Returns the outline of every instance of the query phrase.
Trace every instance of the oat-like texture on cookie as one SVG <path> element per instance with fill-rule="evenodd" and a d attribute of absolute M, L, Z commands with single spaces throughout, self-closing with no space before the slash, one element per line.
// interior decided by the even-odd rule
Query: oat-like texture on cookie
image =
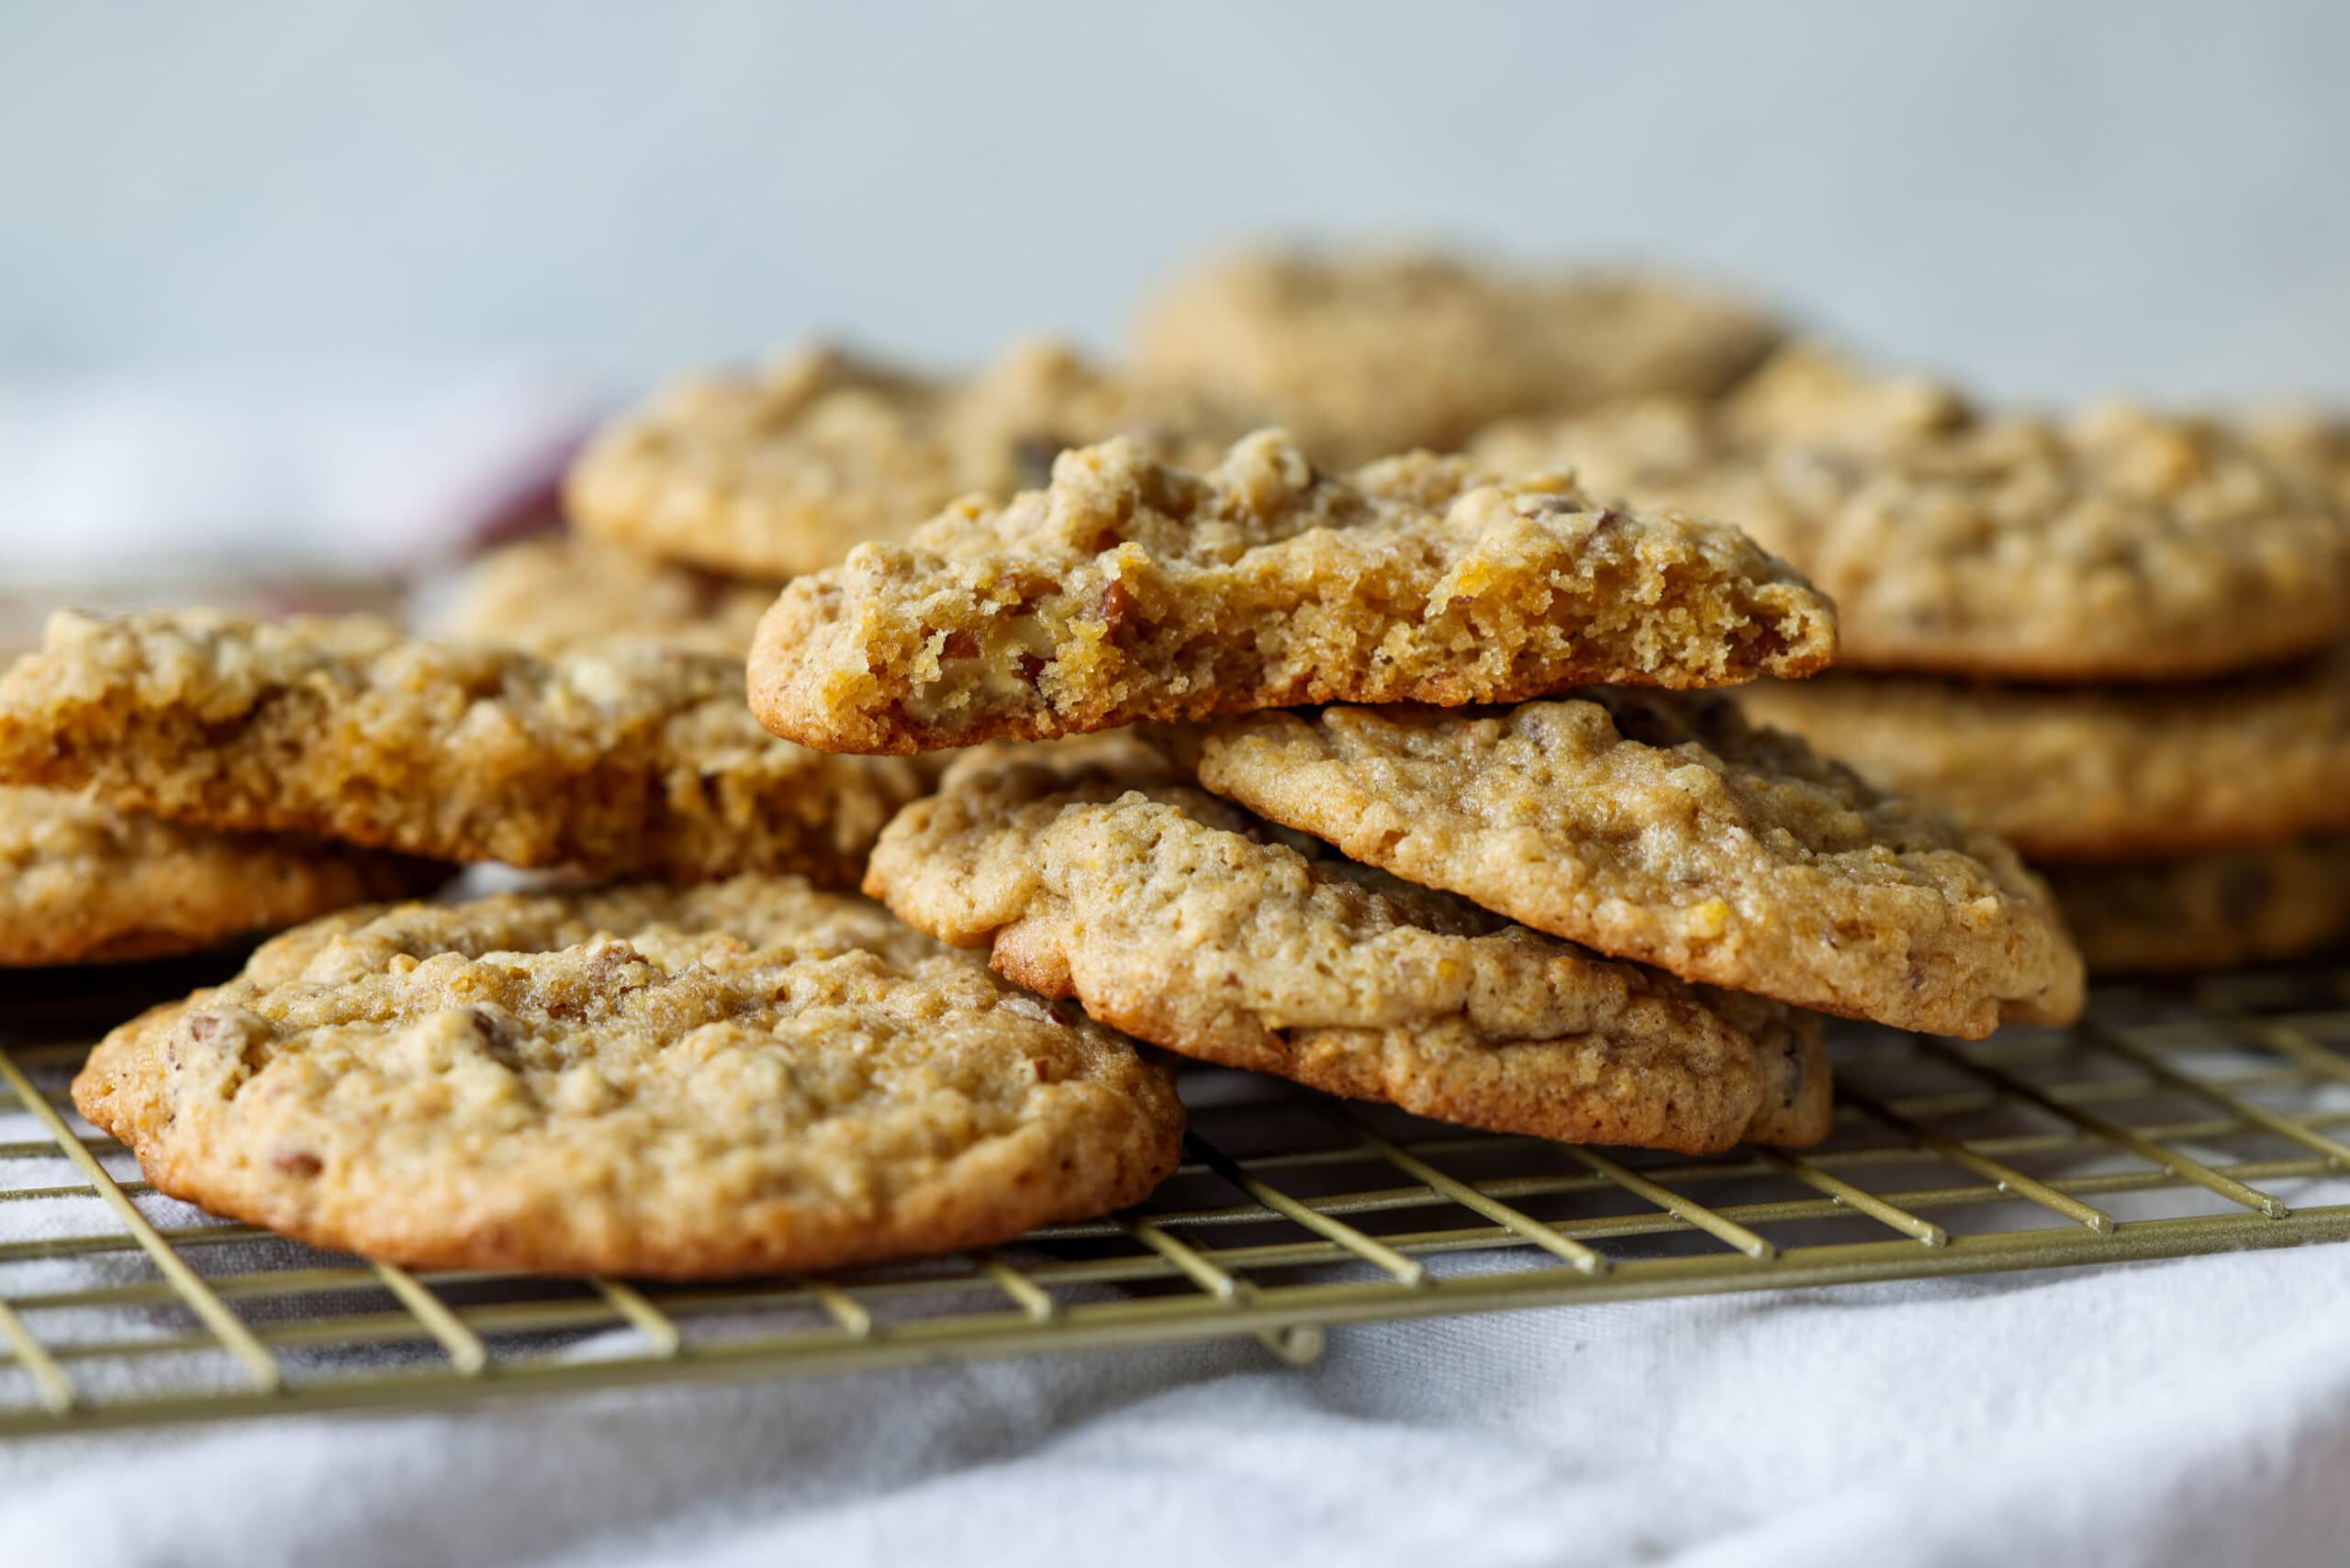
<path fill-rule="evenodd" d="M 1622 274 L 1536 274 L 1512 272 L 1436 252 L 1412 251 L 1349 256 L 1253 252 L 1215 258 L 1173 281 L 1146 307 L 1137 331 L 1137 358 L 1152 376 L 1252 401 L 1289 426 L 1319 461 L 1355 464 L 1418 448 L 1453 450 L 1485 423 L 1516 413 L 1572 409 L 1641 394 L 1717 395 L 1754 366 L 1778 334 L 1774 324 L 1741 302 L 1658 278 Z"/>
<path fill-rule="evenodd" d="M 1322 472 L 1281 431 L 1248 437 L 1203 476 L 1165 465 L 1123 440 L 1062 454 L 1048 487 L 1003 505 L 974 500 L 952 507 L 902 545 L 862 545 L 841 567 L 791 583 L 763 623 L 752 656 L 752 704 L 776 732 L 824 751 L 901 753 L 1324 701 L 1418 701 L 1448 705 L 1517 700 L 1583 682 L 1700 687 L 1817 670 L 1835 653 L 1834 610 L 1802 577 L 1731 529 L 1668 514 L 1629 513 L 1593 503 L 1554 475 L 1502 482 L 1465 461 L 1418 454 L 1375 464 L 1345 479 Z"/>
<path fill-rule="evenodd" d="M 819 1268 L 1002 1242 L 1042 1223 L 1086 1218 L 1139 1200 L 1177 1165 L 1184 1117 L 1167 1071 L 1120 1036 L 1016 990 L 855 897 L 818 892 L 798 879 L 751 877 L 690 889 L 637 885 L 591 893 L 358 910 L 300 928 L 262 947 L 239 978 L 118 1028 L 97 1047 L 73 1089 L 81 1113 L 127 1144 L 158 1190 L 319 1246 L 419 1266 L 689 1278 Z"/>
<path fill-rule="evenodd" d="M 425 893 L 448 878 L 450 868 L 409 857 L 295 837 L 222 834 L 146 816 L 117 812 L 78 796 L 38 789 L 0 787 L 0 968 L 145 960 L 196 952 L 249 934 L 280 928 L 356 903 Z"/>
<path fill-rule="evenodd" d="M 1088 361 L 1063 344 L 1040 341 L 1017 343 L 976 375 L 959 379 L 914 374 L 822 347 L 791 353 L 753 375 L 699 375 L 668 387 L 606 429 L 576 463 L 566 481 L 567 510 L 580 529 L 640 552 L 749 577 L 782 578 L 834 565 L 864 540 L 898 540 L 952 500 L 973 491 L 1000 497 L 1043 483 L 1059 450 L 1125 434 L 1167 459 L 1202 465 L 1259 420 L 1204 396 L 1136 382 Z"/>
<path fill-rule="evenodd" d="M 1537 929 L 1707 982 L 1909 1029 L 1980 1038 L 2006 1021 L 2069 1023 L 2082 1004 L 2082 967 L 2042 885 L 1996 837 L 1962 828 L 1942 812 L 1880 791 L 1787 734 L 1748 726 L 1729 697 L 1597 689 L 1502 710 L 1327 708 L 1314 714 L 1260 713 L 1169 738 L 1197 757 L 1201 783 L 1284 826 L 1308 833 L 1413 883 L 1446 890 Z"/>
<path fill-rule="evenodd" d="M 440 640 L 507 644 L 545 653 L 613 635 L 635 635 L 742 659 L 746 654 L 758 621 L 776 596 L 776 584 L 744 581 L 663 562 L 583 536 L 567 534 L 521 541 L 492 551 L 468 567 L 429 621 L 429 634 Z"/>
<path fill-rule="evenodd" d="M 2333 834 L 2154 860 L 2049 868 L 2048 876 L 2093 973 L 2103 975 L 2214 971 L 2306 957 L 2350 935 L 2350 836 Z"/>
<path fill-rule="evenodd" d="M 2313 653 L 2350 633 L 2350 519 L 2304 476 L 2270 463 L 2221 422 L 2114 405 L 2060 420 L 1983 415 L 1911 378 L 1856 386 L 1808 370 L 1763 375 L 1717 409 L 1685 401 L 1635 404 L 1579 418 L 1504 424 L 1479 437 L 1472 453 L 1494 466 L 1568 465 L 1589 492 L 1629 506 L 1674 507 L 1733 521 L 1809 575 L 1839 607 L 1841 666 L 2035 681 L 2165 682 L 2209 676 Z"/>
<path fill-rule="evenodd" d="M 1740 690 L 1740 704 L 1758 720 L 1798 733 L 1884 786 L 1945 803 L 1969 822 L 2001 834 L 2034 862 L 2135 860 L 2252 845 L 2350 827 L 2350 646 L 2314 661 L 2205 682 L 2140 688 L 2042 687 L 1947 682 L 1920 678 L 1830 676 L 1802 683 L 1761 683 Z"/>
<path fill-rule="evenodd" d="M 745 870 L 796 871 L 830 884 L 854 884 L 872 840 L 893 810 L 926 787 L 910 765 L 883 759 L 828 757 L 773 738 L 747 712 L 741 661 L 634 638 L 580 644 L 545 656 L 509 647 L 419 641 L 371 618 L 305 618 L 274 623 L 200 610 L 98 618 L 62 612 L 51 620 L 45 644 L 0 677 L 0 780 L 88 790 L 106 803 L 221 830 L 307 833 L 437 858 L 705 880 Z"/>
<path fill-rule="evenodd" d="M 1412 886 L 1269 825 L 1199 788 L 1134 738 L 1106 736 L 1042 747 L 991 747 L 957 761 L 936 796 L 907 808 L 878 846 L 866 886 L 912 924 L 957 946 L 988 946 L 996 971 L 1052 998 L 1076 997 L 1093 1017 L 1183 1054 L 1465 1125 L 1570 1140 L 1708 1152 L 1741 1140 L 1800 1146 L 1826 1134 L 1830 1084 L 1818 1019 L 1759 997 L 1711 991 L 1522 928 L 1454 896 Z"/>

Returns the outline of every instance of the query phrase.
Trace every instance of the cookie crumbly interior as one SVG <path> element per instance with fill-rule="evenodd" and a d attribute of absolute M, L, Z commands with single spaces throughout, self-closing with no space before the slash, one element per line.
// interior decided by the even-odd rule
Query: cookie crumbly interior
<path fill-rule="evenodd" d="M 708 879 L 746 869 L 792 870 L 834 884 L 852 882 L 888 813 L 925 786 L 906 763 L 826 757 L 773 738 L 746 711 L 740 661 L 632 637 L 584 643 L 544 656 L 510 647 L 425 642 L 371 618 L 299 618 L 276 623 L 199 610 L 98 618 L 63 611 L 51 619 L 44 646 L 0 676 L 0 778 L 90 791 L 110 804 L 225 830 L 309 833 L 442 858 Z"/>
<path fill-rule="evenodd" d="M 1238 443 L 1205 476 L 1166 465 L 1124 440 L 1062 454 L 1048 487 L 1001 504 L 976 498 L 958 502 L 901 545 L 862 545 L 843 566 L 790 583 L 762 625 L 752 656 L 752 704 L 776 732 L 824 751 L 900 753 L 1324 701 L 1498 702 L 1587 682 L 1702 687 L 1821 668 L 1835 652 L 1834 610 L 1800 576 L 1729 527 L 1597 506 L 1555 475 L 1505 482 L 1465 461 L 1418 454 L 1374 465 L 1347 480 L 1319 472 L 1281 431 L 1262 431 Z"/>

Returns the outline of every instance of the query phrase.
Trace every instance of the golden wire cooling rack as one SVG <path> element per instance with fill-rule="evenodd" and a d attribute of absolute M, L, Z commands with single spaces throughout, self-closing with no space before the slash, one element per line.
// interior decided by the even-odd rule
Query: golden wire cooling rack
<path fill-rule="evenodd" d="M 1145 1208 L 1098 1223 L 1056 1226 L 997 1250 L 839 1275 L 670 1287 L 408 1271 L 303 1249 L 153 1194 L 119 1148 L 74 1118 L 62 1092 L 91 1035 L 89 978 L 0 980 L 0 1434 L 15 1435 L 346 1407 L 426 1405 L 644 1383 L 830 1372 L 923 1361 L 1250 1335 L 1294 1362 L 1317 1355 L 1326 1327 L 1372 1319 L 2079 1265 L 2350 1239 L 2350 969 L 2328 966 L 2100 991 L 2085 1024 L 2069 1031 L 2013 1031 L 1971 1047 L 1856 1027 L 1837 1039 L 1840 1109 L 1830 1141 L 1801 1155 L 1750 1150 L 1695 1160 L 1467 1133 L 1234 1074 L 1203 1070 L 1189 1081 L 1195 1129 L 1185 1168 Z M 109 1021 L 146 1000 L 120 975 L 102 981 Z M 167 969 L 137 981 L 175 995 L 189 978 Z"/>

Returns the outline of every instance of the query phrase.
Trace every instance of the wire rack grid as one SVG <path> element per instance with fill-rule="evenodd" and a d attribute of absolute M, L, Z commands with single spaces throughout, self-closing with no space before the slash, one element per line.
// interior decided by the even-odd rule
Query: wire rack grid
<path fill-rule="evenodd" d="M 2009 1031 L 1974 1047 L 1860 1027 L 1839 1035 L 1837 1128 L 1823 1147 L 1798 1154 L 1747 1148 L 1702 1160 L 1611 1151 L 1449 1128 L 1240 1075 L 1206 1070 L 1188 1081 L 1195 1122 L 1184 1168 L 1139 1211 L 1039 1231 L 1002 1249 L 838 1275 L 670 1287 L 408 1270 L 309 1250 L 169 1200 L 146 1186 L 121 1148 L 74 1117 L 63 1092 L 90 1038 L 87 988 L 16 997 L 0 1036 L 0 1431 L 18 1435 L 364 1406 L 431 1405 L 644 1383 L 840 1372 L 922 1361 L 1253 1335 L 1287 1361 L 1310 1361 L 1333 1325 L 1444 1314 L 2100 1264 L 2350 1238 L 2350 968 L 2325 966 L 2099 991 L 2084 1023 L 2066 1031 Z"/>

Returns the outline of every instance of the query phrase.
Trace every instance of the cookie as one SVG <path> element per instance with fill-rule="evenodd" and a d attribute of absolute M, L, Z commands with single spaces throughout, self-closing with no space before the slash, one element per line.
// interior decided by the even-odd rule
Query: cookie
<path fill-rule="evenodd" d="M 819 892 L 795 878 L 746 877 L 690 890 L 641 885 L 571 896 L 503 897 L 452 906 L 397 905 L 334 915 L 267 943 L 235 980 L 146 1014 L 103 1040 L 73 1086 L 80 1113 L 127 1144 L 158 1190 L 314 1245 L 422 1267 L 692 1278 L 815 1269 L 1003 1242 L 1039 1224 L 1088 1217 L 1139 1200 L 1177 1166 L 1184 1118 L 1168 1073 L 1113 1033 L 1053 1011 L 855 898 Z"/>
<path fill-rule="evenodd" d="M 778 579 L 834 565 L 864 540 L 899 540 L 956 498 L 975 492 L 1001 497 L 1044 482 L 1059 450 L 1125 433 L 1168 459 L 1203 465 L 1257 421 L 1193 394 L 1139 385 L 1091 364 L 1058 342 L 1023 342 L 968 380 L 921 375 L 820 347 L 789 355 L 754 376 L 700 376 L 672 386 L 602 431 L 566 477 L 566 507 L 576 528 L 635 551 L 746 577 Z"/>
<path fill-rule="evenodd" d="M 854 883 L 880 825 L 925 785 L 906 763 L 827 757 L 772 738 L 748 714 L 739 660 L 633 639 L 582 644 L 546 657 L 513 648 L 416 641 L 379 620 L 308 618 L 272 623 L 201 610 L 96 618 L 64 612 L 51 619 L 45 645 L 0 677 L 0 780 L 87 790 L 107 804 L 222 830 L 305 833 L 443 859 L 706 880 L 747 869 L 799 871 L 829 884 Z"/>
<path fill-rule="evenodd" d="M 2082 1003 L 2082 969 L 2042 885 L 1996 837 L 1961 828 L 1941 812 L 1876 790 L 1787 734 L 1749 727 L 1729 698 L 1597 689 L 1499 711 L 1343 708 L 1248 715 L 1181 738 L 1205 788 L 1416 884 L 1449 890 L 1533 928 L 1694 980 L 1902 1028 L 1980 1038 L 2007 1021 L 2070 1023 Z"/>
<path fill-rule="evenodd" d="M 2216 970 L 2309 956 L 2350 935 L 2350 836 L 2331 835 L 2167 859 L 2049 868 L 2047 875 L 2092 970 L 2099 974 L 2140 974 Z"/>
<path fill-rule="evenodd" d="M 1062 454 L 1049 487 L 1005 504 L 958 502 L 902 545 L 864 545 L 841 567 L 790 583 L 762 625 L 752 655 L 752 704 L 777 733 L 826 751 L 899 753 L 1322 701 L 1499 702 L 1584 682 L 1707 686 L 1820 668 L 1836 649 L 1833 609 L 1798 576 L 1727 527 L 1595 507 L 1553 476 L 1498 484 L 1463 461 L 1419 454 L 1373 465 L 1347 480 L 1318 472 L 1281 431 L 1247 437 L 1205 476 L 1166 465 L 1124 440 Z"/>
<path fill-rule="evenodd" d="M 878 845 L 866 886 L 903 919 L 956 946 L 989 946 L 996 971 L 1050 998 L 1076 997 L 1092 1017 L 1192 1058 L 1279 1075 L 1323 1090 L 1476 1126 L 1562 1139 L 1710 1152 L 1744 1138 L 1796 1146 L 1824 1137 L 1829 1115 L 1827 1068 L 1817 1020 L 1759 998 L 1711 992 L 1528 930 L 1449 895 L 1410 886 L 1301 836 L 1292 839 L 1198 788 L 1140 742 L 1118 735 L 1040 748 L 987 747 L 951 767 L 939 794 L 905 809 Z"/>
<path fill-rule="evenodd" d="M 2247 443 L 2276 465 L 2331 497 L 2338 507 L 2350 508 L 2350 418 L 2328 414 L 2311 408 L 2258 414 L 2241 421 L 2237 427 Z"/>
<path fill-rule="evenodd" d="M 1838 605 L 1843 667 L 2039 681 L 2165 682 L 2203 677 L 2315 653 L 2350 633 L 2350 519 L 2216 423 L 2115 406 L 2066 420 L 1961 418 L 1955 424 L 1913 389 L 1886 392 L 1900 408 L 1806 423 L 1797 413 L 1742 414 L 1686 402 L 1639 405 L 1570 420 L 1504 424 L 1472 444 L 1477 459 L 1504 470 L 1568 465 L 1587 492 L 1630 506 L 1674 508 L 1734 522 L 1806 572 Z"/>
<path fill-rule="evenodd" d="M 1793 731 L 1883 786 L 1947 805 L 1975 824 L 2000 834 L 2034 862 L 2159 858 L 2350 827 L 2350 645 L 2313 662 L 2215 681 L 2152 688 L 2026 687 L 1835 674 L 1802 683 L 1762 683 L 1741 689 L 1739 701 L 1759 722 Z"/>
<path fill-rule="evenodd" d="M 1147 375 L 1254 402 L 1292 429 L 1318 461 L 1351 465 L 1418 448 L 1453 450 L 1488 421 L 1531 410 L 1569 409 L 1644 393 L 1718 394 L 1755 364 L 1777 336 L 1774 324 L 1740 302 L 1660 280 L 1624 274 L 1522 275 L 1431 252 L 1329 256 L 1256 252 L 1217 258 L 1172 282 L 1145 308 L 1136 333 L 1137 360 Z"/>
<path fill-rule="evenodd" d="M 544 653 L 616 634 L 636 634 L 740 659 L 745 655 L 760 617 L 774 600 L 777 587 L 729 578 L 654 560 L 595 540 L 566 533 L 505 545 L 472 563 L 429 620 L 428 634 L 445 641 L 502 643 Z"/>
<path fill-rule="evenodd" d="M 0 787 L 0 967 L 30 967 L 149 959 L 197 952 L 240 936 L 284 927 L 352 904 L 424 893 L 449 877 L 448 868 L 418 859 L 283 836 L 218 834 L 151 817 L 117 812 L 83 798 L 44 790 Z"/>

